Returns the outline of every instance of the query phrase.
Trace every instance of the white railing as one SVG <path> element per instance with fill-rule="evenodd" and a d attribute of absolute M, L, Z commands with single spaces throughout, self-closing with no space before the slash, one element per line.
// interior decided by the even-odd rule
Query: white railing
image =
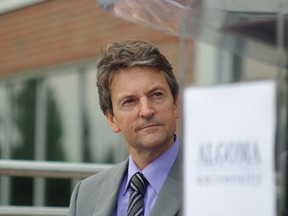
<path fill-rule="evenodd" d="M 0 206 L 0 215 L 3 216 L 63 216 L 67 215 L 67 208 L 53 207 L 24 207 Z"/>
<path fill-rule="evenodd" d="M 0 176 L 11 176 L 34 177 L 64 178 L 84 178 L 90 175 L 97 173 L 106 169 L 112 166 L 111 164 L 96 164 L 80 163 L 60 162 L 34 161 L 12 160 L 0 160 Z M 0 216 L 65 216 L 67 213 L 67 207 L 33 207 L 11 206 L 0 206 Z"/>
<path fill-rule="evenodd" d="M 0 175 L 14 176 L 31 177 L 39 177 L 62 178 L 82 178 L 100 172 L 112 166 L 109 164 L 97 164 L 81 163 L 59 162 L 37 161 L 10 160 L 0 160 Z"/>

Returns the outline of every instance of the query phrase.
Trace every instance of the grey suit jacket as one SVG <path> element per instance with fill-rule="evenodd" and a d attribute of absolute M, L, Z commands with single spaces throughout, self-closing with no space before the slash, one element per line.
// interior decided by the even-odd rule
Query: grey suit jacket
<path fill-rule="evenodd" d="M 125 161 L 109 169 L 94 175 L 78 183 L 73 192 L 68 212 L 68 216 L 112 216 L 116 206 L 118 196 L 118 192 L 123 178 L 127 170 L 128 161 Z M 181 187 L 180 164 L 180 160 L 178 156 L 167 177 L 159 194 L 150 216 L 176 216 L 180 215 L 181 199 Z"/>

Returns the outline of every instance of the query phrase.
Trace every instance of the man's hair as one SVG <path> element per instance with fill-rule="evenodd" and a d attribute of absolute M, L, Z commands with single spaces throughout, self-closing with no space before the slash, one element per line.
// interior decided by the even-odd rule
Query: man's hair
<path fill-rule="evenodd" d="M 172 67 L 166 58 L 160 52 L 155 46 L 150 43 L 142 41 L 130 40 L 120 42 L 115 42 L 107 46 L 98 59 L 97 64 L 97 83 L 99 98 L 99 103 L 102 110 L 105 115 L 108 110 L 113 116 L 113 107 L 111 97 L 111 92 L 110 87 L 112 83 L 114 77 L 117 71 L 121 69 L 130 68 L 134 66 L 144 66 L 153 67 L 164 73 L 171 92 L 175 101 L 176 98 L 179 92 L 179 85 L 173 73 Z"/>

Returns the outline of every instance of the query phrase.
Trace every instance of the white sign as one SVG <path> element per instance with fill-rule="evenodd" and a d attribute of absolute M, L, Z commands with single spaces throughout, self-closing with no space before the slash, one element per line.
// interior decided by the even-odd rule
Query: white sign
<path fill-rule="evenodd" d="M 184 89 L 184 216 L 276 216 L 276 209 L 274 158 L 276 99 L 276 83 L 272 81 L 260 81 L 208 87 L 193 87 Z"/>

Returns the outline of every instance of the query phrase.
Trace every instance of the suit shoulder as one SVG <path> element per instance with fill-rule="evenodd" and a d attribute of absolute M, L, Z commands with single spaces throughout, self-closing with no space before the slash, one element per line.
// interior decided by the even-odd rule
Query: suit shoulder
<path fill-rule="evenodd" d="M 124 173 L 127 167 L 127 160 L 108 168 L 108 169 L 95 174 L 88 177 L 81 182 L 81 187 L 86 186 L 91 187 L 91 185 L 95 185 L 100 184 L 106 179 L 115 173 L 119 172 L 119 171 Z"/>
<path fill-rule="evenodd" d="M 121 179 L 124 175 L 127 169 L 127 161 L 125 161 L 116 165 L 104 171 L 95 174 L 85 179 L 80 181 L 75 187 L 72 195 L 68 215 L 93 215 L 95 208 L 97 199 L 99 203 L 99 197 L 101 193 L 101 189 L 103 185 L 109 181 L 109 185 L 116 182 L 121 182 Z"/>

